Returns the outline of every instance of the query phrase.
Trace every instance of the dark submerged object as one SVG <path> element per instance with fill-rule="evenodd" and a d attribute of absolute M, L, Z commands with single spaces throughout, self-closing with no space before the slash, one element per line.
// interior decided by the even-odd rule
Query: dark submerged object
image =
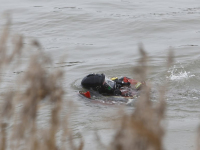
<path fill-rule="evenodd" d="M 113 92 L 116 91 L 116 86 L 115 82 L 107 79 L 106 78 L 104 74 L 90 74 L 83 78 L 83 79 L 81 83 L 81 84 L 84 88 L 88 89 L 92 88 L 93 90 L 97 91 L 102 94 L 107 95 L 113 95 Z"/>
<path fill-rule="evenodd" d="M 90 74 L 88 75 L 82 79 L 81 85 L 85 88 L 89 89 L 90 88 L 95 88 L 99 86 L 103 85 L 103 83 L 105 79 L 105 75 L 103 74 Z"/>
<path fill-rule="evenodd" d="M 88 89 L 92 89 L 99 92 L 100 94 L 105 95 L 109 95 L 120 96 L 118 95 L 125 96 L 131 96 L 135 95 L 136 91 L 140 90 L 142 86 L 145 84 L 127 77 L 122 77 L 118 79 L 117 77 L 113 78 L 110 79 L 106 78 L 104 74 L 90 74 L 88 75 L 82 79 L 81 85 L 85 88 Z"/>

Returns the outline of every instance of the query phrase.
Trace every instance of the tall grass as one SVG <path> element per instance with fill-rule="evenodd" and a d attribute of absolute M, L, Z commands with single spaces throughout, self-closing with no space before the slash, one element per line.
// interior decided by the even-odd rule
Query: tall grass
<path fill-rule="evenodd" d="M 19 80 L 21 81 L 19 83 L 23 90 L 15 89 L 5 94 L 1 108 L 1 117 L 0 121 L 1 133 L 1 138 L 0 145 L 1 150 L 8 149 L 57 149 L 56 138 L 56 134 L 58 129 L 61 125 L 59 112 L 60 113 L 61 109 L 64 91 L 62 85 L 62 79 L 64 71 L 59 70 L 55 71 L 51 71 L 47 69 L 46 65 L 51 63 L 51 59 L 40 50 L 38 53 L 30 57 L 29 65 Z M 23 47 L 23 40 L 22 36 L 16 36 L 12 39 L 14 42 L 13 50 L 7 48 L 7 44 L 9 44 L 9 22 L 5 27 L 2 34 L 0 41 L 0 66 L 1 72 L 6 71 L 2 69 L 7 67 L 16 59 L 20 59 L 19 57 L 22 51 Z M 51 115 L 49 123 L 50 125 L 48 129 L 45 129 L 45 135 L 38 129 L 37 124 L 37 115 L 40 101 L 48 101 L 51 106 Z M 41 49 L 39 42 L 35 41 L 32 43 L 32 47 L 36 47 L 37 49 Z M 19 111 L 15 110 L 16 106 L 20 107 Z"/>
<path fill-rule="evenodd" d="M 19 82 L 15 82 L 20 84 L 20 89 L 15 88 L 8 91 L 2 95 L 0 114 L 0 150 L 10 149 L 51 150 L 65 149 L 80 150 L 84 149 L 84 144 L 83 140 L 78 144 L 74 144 L 72 131 L 69 127 L 68 123 L 70 114 L 64 117 L 61 117 L 60 112 L 62 111 L 63 97 L 65 92 L 62 85 L 62 81 L 65 73 L 61 70 L 52 71 L 45 66 L 51 63 L 51 58 L 42 51 L 39 42 L 33 40 L 32 47 L 38 49 L 38 53 L 31 56 L 26 70 L 20 76 Z M 163 139 L 165 131 L 163 126 L 163 122 L 165 117 L 166 104 L 165 99 L 165 93 L 167 85 L 167 83 L 160 88 L 159 103 L 153 103 L 150 98 L 151 90 L 150 86 L 145 86 L 142 91 L 140 96 L 137 101 L 135 108 L 131 114 L 124 113 L 119 124 L 119 128 L 115 129 L 115 134 L 109 146 L 105 146 L 104 149 L 113 150 L 163 150 Z M 13 49 L 8 50 L 9 36 L 9 20 L 2 33 L 0 41 L 0 73 L 4 72 L 11 64 L 20 58 L 23 48 L 23 37 L 19 35 L 13 38 Z M 39 128 L 37 123 L 38 111 L 42 101 L 48 102 L 50 111 L 50 115 L 49 126 L 44 129 Z M 134 73 L 138 75 L 142 81 L 146 81 L 148 66 L 147 68 L 148 56 L 141 46 L 139 50 L 141 54 L 141 58 L 137 67 L 134 68 Z M 173 55 L 171 51 L 169 54 L 168 61 L 166 68 L 170 67 L 173 61 Z M 56 137 L 58 131 L 62 131 L 61 138 Z M 69 103 L 70 107 L 74 106 Z M 60 144 L 58 146 L 58 139 Z"/>
<path fill-rule="evenodd" d="M 164 130 L 163 123 L 165 115 L 166 104 L 165 99 L 165 91 L 167 84 L 163 85 L 163 87 L 160 87 L 160 92 L 159 103 L 155 104 L 150 100 L 151 90 L 150 85 L 143 87 L 140 97 L 139 97 L 135 106 L 135 110 L 129 115 L 125 114 L 122 118 L 120 126 L 116 132 L 109 149 L 116 150 L 160 150 L 164 149 L 163 144 Z M 139 49 L 141 56 L 138 66 L 134 68 L 134 72 L 140 77 L 140 80 L 145 81 L 147 75 L 148 69 L 147 65 L 148 57 L 146 53 L 141 46 Z M 171 66 L 173 59 L 172 51 L 171 53 L 170 51 L 167 67 Z"/>

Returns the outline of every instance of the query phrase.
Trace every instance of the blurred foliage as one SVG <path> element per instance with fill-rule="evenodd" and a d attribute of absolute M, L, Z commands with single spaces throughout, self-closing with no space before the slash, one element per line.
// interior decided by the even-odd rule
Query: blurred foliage
<path fill-rule="evenodd" d="M 47 69 L 47 65 L 51 63 L 51 58 L 44 53 L 41 49 L 41 47 L 38 41 L 33 41 L 31 46 L 38 49 L 38 53 L 31 56 L 27 68 L 20 77 L 18 84 L 24 89 L 22 90 L 11 90 L 4 94 L 2 97 L 0 120 L 0 150 L 11 149 L 50 150 L 64 149 L 81 150 L 84 148 L 84 143 L 82 139 L 78 145 L 73 141 L 72 130 L 69 128 L 68 121 L 70 114 L 61 118 L 60 113 L 62 109 L 64 90 L 62 85 L 62 81 L 64 74 L 63 70 L 52 71 Z M 131 114 L 124 113 L 120 120 L 119 127 L 115 129 L 115 134 L 111 141 L 110 145 L 102 147 L 103 149 L 114 150 L 163 150 L 163 143 L 164 131 L 163 122 L 165 115 L 166 104 L 165 99 L 165 93 L 167 84 L 160 88 L 160 93 L 159 102 L 155 104 L 150 100 L 151 90 L 150 85 L 143 88 L 142 92 L 136 103 L 135 108 Z M 13 49 L 8 51 L 7 47 L 9 37 L 9 26 L 10 22 L 9 20 L 2 33 L 0 41 L 0 72 L 3 72 L 3 68 L 7 68 L 16 59 L 20 59 L 20 57 L 23 52 L 23 37 L 19 35 L 13 37 Z M 50 105 L 51 113 L 48 127 L 42 130 L 37 125 L 37 118 L 40 101 L 48 101 Z M 138 66 L 134 68 L 134 73 L 138 75 L 142 81 L 146 81 L 148 66 L 147 68 L 148 57 L 141 45 L 139 49 L 141 56 Z M 169 68 L 173 61 L 173 54 L 170 50 L 167 66 Z M 56 135 L 58 131 L 62 132 L 61 144 L 58 145 L 58 139 Z M 21 105 L 19 111 L 15 109 L 17 104 Z M 68 107 L 73 107 L 70 102 Z"/>

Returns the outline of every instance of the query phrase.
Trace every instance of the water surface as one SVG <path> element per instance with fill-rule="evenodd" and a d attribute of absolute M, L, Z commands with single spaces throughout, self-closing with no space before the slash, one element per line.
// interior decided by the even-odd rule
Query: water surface
<path fill-rule="evenodd" d="M 148 64 L 151 70 L 147 80 L 152 82 L 154 86 L 153 90 L 167 78 L 169 79 L 169 91 L 167 95 L 167 131 L 164 143 L 167 150 L 184 149 L 195 149 L 195 134 L 199 121 L 200 113 L 199 109 L 200 103 L 199 99 L 200 93 L 200 77 L 199 73 L 200 69 L 199 51 L 200 27 L 199 29 L 200 17 L 200 4 L 199 0 L 177 0 L 171 1 L 149 0 L 112 0 L 108 1 L 98 0 L 94 1 L 90 0 L 71 0 L 65 1 L 59 0 L 55 1 L 9 0 L 0 0 L 0 13 L 7 11 L 11 12 L 12 20 L 12 25 L 11 30 L 16 33 L 20 33 L 24 35 L 27 40 L 36 39 L 40 41 L 45 51 L 53 57 L 54 62 L 51 67 L 62 67 L 66 72 L 64 84 L 69 96 L 73 98 L 79 105 L 79 109 L 72 118 L 73 130 L 78 136 L 79 131 L 85 135 L 86 149 L 94 147 L 93 136 L 93 130 L 98 129 L 104 141 L 108 143 L 114 131 L 103 121 L 105 117 L 112 119 L 116 108 L 103 105 L 92 104 L 76 95 L 80 88 L 80 80 L 89 73 L 104 73 L 108 76 L 122 76 L 135 77 L 132 73 L 132 67 L 137 64 L 139 58 L 138 47 L 139 42 L 143 44 L 150 57 L 150 61 Z M 175 63 L 169 71 L 167 76 L 165 76 L 166 67 L 165 69 L 166 57 L 169 49 L 173 49 L 175 53 Z M 5 20 L 2 15 L 0 25 L 5 24 Z M 64 62 L 60 58 L 64 56 L 68 56 Z M 44 119 L 46 110 L 40 117 Z M 128 107 L 130 111 L 134 108 Z M 79 140 L 80 136 L 75 137 Z"/>

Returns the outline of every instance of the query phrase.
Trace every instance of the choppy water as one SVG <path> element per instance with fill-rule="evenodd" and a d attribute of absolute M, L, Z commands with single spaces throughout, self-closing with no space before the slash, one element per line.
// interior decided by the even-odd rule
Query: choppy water
<path fill-rule="evenodd" d="M 38 39 L 41 43 L 45 51 L 53 56 L 54 62 L 53 67 L 62 67 L 66 72 L 65 87 L 69 95 L 81 106 L 72 119 L 73 129 L 79 140 L 78 132 L 82 132 L 85 135 L 86 149 L 94 147 L 93 136 L 93 130 L 98 129 L 103 138 L 104 142 L 108 142 L 112 135 L 112 128 L 107 128 L 107 124 L 103 121 L 105 117 L 111 119 L 114 115 L 115 108 L 103 105 L 93 104 L 77 96 L 77 92 L 80 88 L 80 79 L 89 73 L 104 73 L 109 76 L 127 76 L 132 77 L 132 67 L 136 64 L 139 57 L 138 48 L 138 42 L 143 44 L 150 57 L 149 67 L 152 69 L 147 79 L 152 82 L 156 91 L 156 86 L 161 84 L 164 79 L 169 78 L 169 91 L 167 95 L 167 133 L 164 143 L 167 150 L 178 149 L 195 149 L 195 134 L 196 128 L 199 122 L 200 114 L 199 108 L 200 106 L 200 73 L 200 57 L 199 53 L 200 43 L 200 30 L 199 26 L 200 22 L 200 0 L 175 0 L 171 1 L 157 0 L 111 0 L 107 1 L 103 0 L 69 0 L 65 1 L 59 0 L 55 1 L 9 0 L 0 0 L 0 14 L 9 10 L 12 14 L 12 31 L 23 34 L 28 39 Z M 169 76 L 164 76 L 166 70 L 165 66 L 168 49 L 173 49 L 175 53 L 175 64 L 168 72 Z M 68 56 L 64 62 L 59 59 L 63 56 Z M 3 17 L 2 15 L 0 25 L 5 24 Z M 40 118 L 45 118 L 46 115 L 40 114 Z M 127 109 L 133 109 L 129 107 Z"/>

